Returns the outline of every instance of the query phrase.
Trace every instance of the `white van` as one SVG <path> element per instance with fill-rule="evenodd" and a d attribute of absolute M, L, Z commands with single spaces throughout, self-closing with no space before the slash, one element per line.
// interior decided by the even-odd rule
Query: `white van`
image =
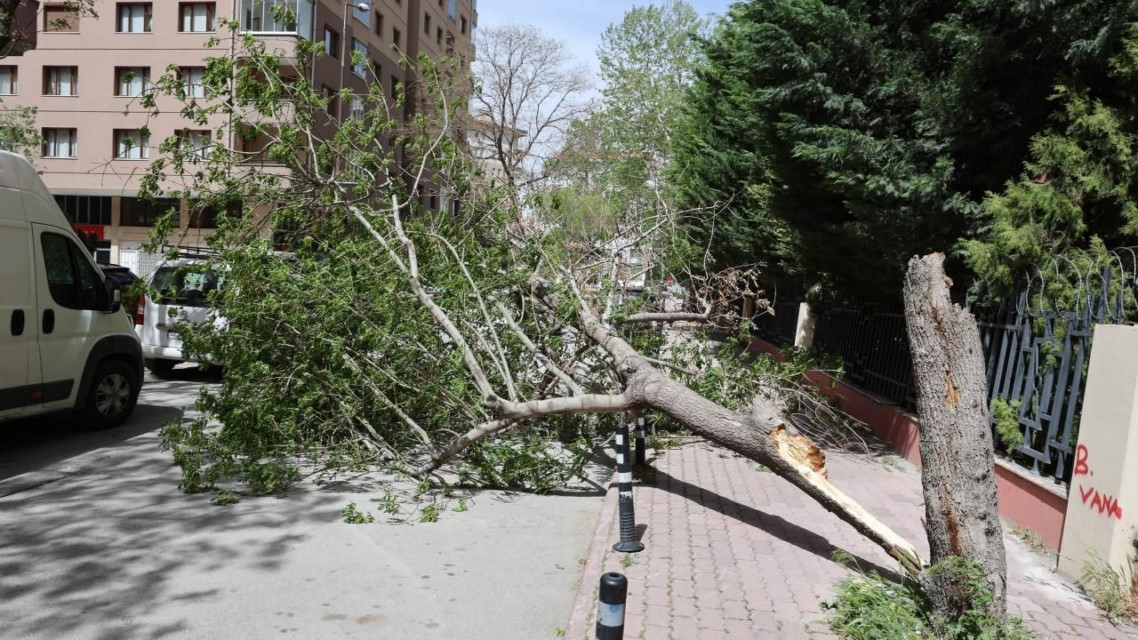
<path fill-rule="evenodd" d="M 19 155 L 0 151 L 0 361 L 0 421 L 64 409 L 75 410 L 91 427 L 108 428 L 124 422 L 134 410 L 141 386 L 143 362 L 140 343 L 133 330 L 131 319 L 122 312 L 115 285 L 107 282 L 30 163 Z"/>

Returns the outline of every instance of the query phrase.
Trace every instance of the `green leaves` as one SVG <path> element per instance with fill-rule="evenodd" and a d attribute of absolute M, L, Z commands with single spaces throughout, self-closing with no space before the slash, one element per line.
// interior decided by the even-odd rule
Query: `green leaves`
<path fill-rule="evenodd" d="M 868 299 L 896 297 L 905 262 L 912 254 L 950 250 L 960 236 L 974 238 L 987 232 L 980 202 L 1022 171 L 1029 149 L 1079 165 L 1080 190 L 1117 198 L 1116 182 L 1131 162 L 1130 142 L 1118 136 L 1115 116 L 1088 103 L 1068 119 L 1079 122 L 1082 155 L 1059 140 L 1038 137 L 1057 111 L 1081 106 L 1048 99 L 1056 85 L 1072 80 L 1101 84 L 1108 68 L 1126 69 L 1123 29 L 1135 15 L 1135 4 L 1089 0 L 1073 3 L 885 3 L 754 0 L 736 4 L 702 47 L 706 61 L 698 70 L 685 118 L 674 139 L 672 175 L 684 206 L 729 203 L 724 215 L 692 218 L 691 226 L 723 265 L 763 261 L 782 291 L 802 293 L 817 286 L 830 294 Z M 1051 241 L 1028 229 L 1020 243 L 1046 247 Z M 1051 206 L 1053 214 L 1070 221 L 1075 211 Z M 1106 82 L 1107 95 L 1122 97 L 1121 85 Z M 1010 273 L 1023 265 L 992 258 Z M 1023 215 L 1008 226 L 1018 229 L 1028 220 Z M 1035 205 L 1022 193 L 1022 210 Z"/>

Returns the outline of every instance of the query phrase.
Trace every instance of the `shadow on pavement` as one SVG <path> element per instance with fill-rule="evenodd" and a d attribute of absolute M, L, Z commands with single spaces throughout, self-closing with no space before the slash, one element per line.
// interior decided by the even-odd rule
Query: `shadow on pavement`
<path fill-rule="evenodd" d="M 205 496 L 182 494 L 178 488 L 180 473 L 170 462 L 169 453 L 160 450 L 156 434 L 146 434 L 108 446 L 108 452 L 77 457 L 58 480 L 0 498 L 0 541 L 0 602 L 5 602 L 0 620 L 6 638 L 40 638 L 95 637 L 100 638 L 156 638 L 181 635 L 196 622 L 187 613 L 203 603 L 223 601 L 231 589 L 225 574 L 239 568 L 267 576 L 278 574 L 287 548 L 307 539 L 293 529 L 300 522 L 335 522 L 338 508 L 303 492 L 292 496 L 292 508 L 275 510 L 255 499 L 224 508 L 211 505 Z M 153 410 L 177 416 L 175 409 L 152 406 Z"/>
<path fill-rule="evenodd" d="M 199 389 L 205 384 L 218 382 L 219 378 L 215 371 L 204 372 L 195 367 L 182 367 L 175 369 L 167 376 L 160 380 L 147 376 L 135 411 L 125 424 L 112 429 L 97 431 L 86 429 L 70 411 L 62 411 L 8 422 L 0 423 L 0 481 L 23 473 L 40 470 L 79 455 L 125 441 L 142 434 L 157 431 L 164 423 L 181 419 L 184 409 L 192 407 Z"/>
<path fill-rule="evenodd" d="M 705 507 L 762 530 L 772 536 L 835 563 L 833 553 L 839 549 L 823 536 L 792 523 L 779 516 L 763 512 L 682 480 L 657 468 L 655 487 L 689 499 Z M 855 567 L 864 572 L 874 571 L 887 580 L 899 583 L 904 579 L 893 570 L 882 566 L 852 553 L 846 552 L 852 558 Z"/>

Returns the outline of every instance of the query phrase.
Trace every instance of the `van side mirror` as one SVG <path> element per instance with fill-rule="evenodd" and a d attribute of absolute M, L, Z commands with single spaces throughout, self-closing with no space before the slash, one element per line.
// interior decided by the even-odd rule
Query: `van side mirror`
<path fill-rule="evenodd" d="M 117 313 L 122 309 L 121 298 L 121 291 L 115 282 L 109 278 L 105 278 L 104 284 L 106 295 L 103 299 L 106 305 L 104 309 L 104 313 Z"/>

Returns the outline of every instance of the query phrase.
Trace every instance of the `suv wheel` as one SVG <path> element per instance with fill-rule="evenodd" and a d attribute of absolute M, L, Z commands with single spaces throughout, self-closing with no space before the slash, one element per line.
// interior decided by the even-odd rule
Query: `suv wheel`
<path fill-rule="evenodd" d="M 169 374 L 176 365 L 177 361 L 165 359 L 146 359 L 144 362 L 145 366 L 151 373 L 160 378 Z"/>
<path fill-rule="evenodd" d="M 93 379 L 86 404 L 83 410 L 84 417 L 91 427 L 97 429 L 104 429 L 118 426 L 130 416 L 135 408 L 140 390 L 140 383 L 137 372 L 121 361 L 109 360 L 100 364 Z"/>

